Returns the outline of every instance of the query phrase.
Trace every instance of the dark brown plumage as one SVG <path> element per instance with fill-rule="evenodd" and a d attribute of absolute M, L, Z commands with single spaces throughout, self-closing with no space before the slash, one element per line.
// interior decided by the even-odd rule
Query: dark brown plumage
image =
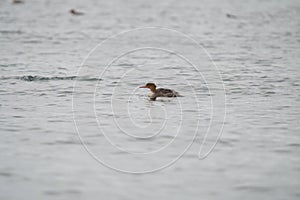
<path fill-rule="evenodd" d="M 161 88 L 156 89 L 156 85 L 153 83 L 148 83 L 144 86 L 139 87 L 142 88 L 149 88 L 151 90 L 152 94 L 150 96 L 150 100 L 151 100 L 155 101 L 157 97 L 182 97 L 182 95 L 181 95 L 177 92 L 173 90 L 169 89 Z"/>

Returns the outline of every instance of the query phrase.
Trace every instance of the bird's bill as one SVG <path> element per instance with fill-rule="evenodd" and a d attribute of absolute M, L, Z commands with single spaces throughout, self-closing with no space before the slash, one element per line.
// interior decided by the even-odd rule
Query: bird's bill
<path fill-rule="evenodd" d="M 138 88 L 148 88 L 145 86 L 141 86 Z"/>

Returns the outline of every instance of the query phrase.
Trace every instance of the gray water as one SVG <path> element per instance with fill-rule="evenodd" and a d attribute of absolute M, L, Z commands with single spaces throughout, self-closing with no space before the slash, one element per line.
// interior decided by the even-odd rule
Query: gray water
<path fill-rule="evenodd" d="M 0 112 L 1 131 L 0 154 L 0 199 L 7 199 L 242 199 L 300 199 L 300 138 L 299 134 L 300 100 L 299 46 L 300 42 L 300 4 L 298 0 L 278 1 L 189 1 L 87 1 L 65 2 L 58 0 L 27 1 L 22 4 L 14 5 L 9 1 L 0 1 Z M 159 98 L 154 103 L 148 100 L 148 91 L 137 87 L 153 81 L 160 87 L 173 88 L 185 97 L 170 99 Z M 73 16 L 68 12 L 74 7 L 85 15 Z"/>

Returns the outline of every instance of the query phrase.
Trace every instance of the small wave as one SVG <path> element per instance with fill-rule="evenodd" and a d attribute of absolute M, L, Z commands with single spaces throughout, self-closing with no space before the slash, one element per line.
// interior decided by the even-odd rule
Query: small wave
<path fill-rule="evenodd" d="M 76 78 L 76 76 L 72 76 L 60 77 L 58 76 L 52 77 L 36 76 L 28 75 L 26 76 L 22 76 L 19 78 L 20 80 L 29 81 L 41 81 L 56 80 L 72 80 Z"/>
<path fill-rule="evenodd" d="M 9 35 L 14 34 L 22 34 L 23 32 L 19 30 L 0 30 L 0 34 L 5 34 Z"/>
<path fill-rule="evenodd" d="M 5 177 L 9 177 L 13 176 L 13 174 L 9 172 L 0 172 L 0 176 Z"/>
<path fill-rule="evenodd" d="M 26 81 L 47 81 L 64 80 L 69 80 L 86 81 L 96 81 L 103 80 L 98 78 L 93 77 L 81 76 L 57 76 L 49 77 L 45 76 L 31 75 L 25 75 L 23 76 L 17 76 L 1 77 L 1 80 L 5 80 L 14 79 Z"/>

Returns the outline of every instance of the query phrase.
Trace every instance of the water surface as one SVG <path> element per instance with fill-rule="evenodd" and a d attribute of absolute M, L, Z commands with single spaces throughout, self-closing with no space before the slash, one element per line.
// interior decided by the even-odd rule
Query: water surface
<path fill-rule="evenodd" d="M 164 1 L 152 3 L 144 1 L 78 1 L 74 2 L 50 1 L 27 1 L 23 4 L 13 5 L 8 1 L 0 1 L 0 52 L 1 58 L 0 91 L 1 129 L 0 199 L 89 199 L 102 197 L 108 199 L 271 199 L 299 199 L 300 173 L 299 147 L 300 87 L 299 55 L 300 29 L 299 17 L 300 5 L 298 1 L 253 1 L 249 2 L 235 1 Z M 177 43 L 168 42 L 175 37 L 149 37 L 147 41 L 144 34 L 120 43 L 109 43 L 103 51 L 99 50 L 93 53 L 80 69 L 81 64 L 91 49 L 106 38 L 126 30 L 152 26 L 173 29 L 189 35 L 202 45 L 210 54 L 221 74 L 226 94 L 226 118 L 221 138 L 211 154 L 203 160 L 198 160 L 198 153 L 211 119 L 212 107 L 211 100 L 222 88 L 215 82 L 209 87 L 202 76 L 186 62 L 170 52 L 147 49 L 133 52 L 118 59 L 101 75 L 107 63 L 103 58 L 112 57 L 118 53 L 121 45 L 146 44 L 150 41 L 165 47 L 172 47 L 188 56 L 196 55 L 191 41 L 178 38 Z M 174 88 L 185 95 L 181 98 L 149 102 L 147 96 L 148 92 L 137 88 L 149 81 L 153 81 L 163 87 Z M 161 171 L 142 175 L 124 174 L 103 166 L 85 150 L 83 141 L 96 157 L 117 168 L 131 171 L 150 170 L 166 165 L 185 152 L 177 162 Z M 197 63 L 203 74 L 210 75 L 212 64 L 202 50 L 198 52 Z M 86 13 L 81 16 L 73 16 L 68 12 L 72 7 Z M 217 137 L 217 131 L 208 137 L 207 151 Z M 223 123 L 221 114 L 212 127 L 219 129 Z M 73 118 L 74 113 L 82 141 L 78 136 Z M 122 153 L 119 149 L 127 150 L 132 154 Z M 115 146 L 109 145 L 109 139 Z M 74 98 L 72 110 L 72 93 Z"/>

